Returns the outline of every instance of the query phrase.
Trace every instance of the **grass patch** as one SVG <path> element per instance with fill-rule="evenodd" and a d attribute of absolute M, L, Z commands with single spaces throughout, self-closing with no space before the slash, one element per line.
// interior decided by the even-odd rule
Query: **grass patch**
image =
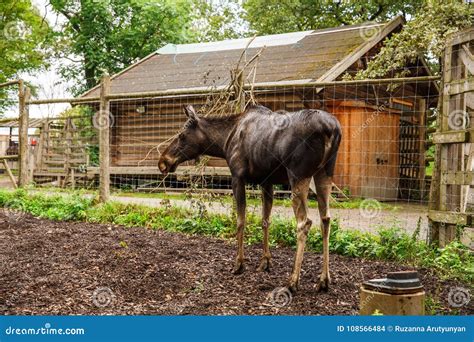
<path fill-rule="evenodd" d="M 198 213 L 185 209 L 171 206 L 168 202 L 157 208 L 113 202 L 102 204 L 96 204 L 93 198 L 76 193 L 68 195 L 47 195 L 38 193 L 30 194 L 23 190 L 12 191 L 0 190 L 0 206 L 30 213 L 37 217 L 61 221 L 81 221 L 122 225 L 128 227 L 143 227 L 192 234 L 204 235 L 226 239 L 233 239 L 235 232 L 235 218 L 222 214 Z M 418 267 L 433 268 L 442 278 L 458 279 L 469 284 L 474 283 L 474 257 L 467 248 L 458 241 L 454 241 L 444 248 L 438 248 L 419 240 L 416 231 L 412 236 L 397 227 L 382 228 L 375 234 L 351 230 L 341 230 L 337 220 L 333 220 L 330 238 L 330 251 L 345 256 L 394 261 Z M 295 221 L 276 217 L 272 221 L 270 236 L 271 245 L 296 247 Z M 262 233 L 259 216 L 250 214 L 247 219 L 246 242 L 250 244 L 262 242 Z M 322 252 L 322 239 L 318 227 L 313 227 L 308 235 L 307 250 Z"/>

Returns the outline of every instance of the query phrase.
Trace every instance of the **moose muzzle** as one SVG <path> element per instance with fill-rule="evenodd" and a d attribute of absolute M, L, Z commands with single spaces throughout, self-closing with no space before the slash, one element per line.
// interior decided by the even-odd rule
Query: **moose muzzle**
<path fill-rule="evenodd" d="M 159 161 L 158 164 L 159 170 L 165 175 L 166 175 L 171 172 L 175 172 L 176 169 L 178 165 L 177 160 L 176 158 L 171 158 L 167 156 L 163 156 Z"/>

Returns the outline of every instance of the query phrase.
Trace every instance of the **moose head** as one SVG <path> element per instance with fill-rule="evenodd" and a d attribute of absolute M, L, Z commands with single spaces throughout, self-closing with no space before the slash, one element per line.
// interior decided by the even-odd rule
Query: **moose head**
<path fill-rule="evenodd" d="M 208 142 L 208 138 L 200 126 L 200 121 L 203 120 L 199 118 L 193 106 L 188 105 L 184 107 L 184 111 L 188 119 L 179 135 L 173 139 L 169 145 L 161 155 L 158 164 L 159 170 L 165 175 L 170 172 L 174 172 L 179 164 L 189 160 L 195 159 L 201 155 L 206 150 L 206 146 Z"/>

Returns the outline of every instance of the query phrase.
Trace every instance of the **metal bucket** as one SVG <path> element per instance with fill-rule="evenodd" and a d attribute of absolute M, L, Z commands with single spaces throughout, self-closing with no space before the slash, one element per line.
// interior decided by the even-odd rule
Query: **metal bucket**
<path fill-rule="evenodd" d="M 419 278 L 417 271 L 403 271 L 401 272 L 394 272 L 388 273 L 386 278 L 369 280 L 362 284 L 360 294 L 360 315 L 372 315 L 376 314 L 389 315 L 425 315 L 425 292 Z"/>

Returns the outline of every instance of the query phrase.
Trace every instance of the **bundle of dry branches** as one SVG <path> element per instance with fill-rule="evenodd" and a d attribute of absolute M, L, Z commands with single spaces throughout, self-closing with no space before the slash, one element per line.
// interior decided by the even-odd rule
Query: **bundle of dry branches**
<path fill-rule="evenodd" d="M 249 104 L 256 104 L 253 87 L 255 80 L 258 64 L 258 60 L 265 48 L 263 47 L 247 61 L 243 62 L 247 53 L 249 47 L 255 38 L 254 36 L 247 44 L 242 52 L 236 65 L 230 71 L 230 81 L 228 86 L 221 90 L 211 89 L 210 94 L 206 98 L 203 105 L 197 108 L 198 113 L 203 116 L 224 116 L 243 112 Z M 205 174 L 205 168 L 209 159 L 208 157 L 203 157 L 195 162 L 194 169 L 186 175 L 180 176 L 180 180 L 186 182 L 187 189 L 186 194 L 186 198 L 192 198 L 193 194 L 199 194 L 198 196 L 200 201 L 209 200 L 209 195 L 202 191 L 195 191 L 199 188 L 205 188 L 207 180 Z M 138 165 L 147 160 L 151 154 L 155 149 L 160 156 L 162 147 L 166 146 L 182 132 L 178 131 L 177 133 L 149 150 L 143 159 L 138 162 Z M 158 185 L 158 187 L 165 187 L 166 176 Z M 250 90 L 244 90 L 244 83 L 250 84 Z M 244 74 L 248 75 L 244 80 Z"/>
<path fill-rule="evenodd" d="M 258 65 L 258 60 L 265 48 L 265 45 L 241 67 L 242 62 L 250 45 L 255 38 L 254 36 L 247 44 L 241 54 L 236 66 L 230 70 L 230 81 L 228 86 L 221 90 L 210 91 L 212 92 L 207 98 L 205 104 L 199 108 L 199 113 L 204 116 L 211 115 L 216 116 L 223 116 L 243 112 L 248 105 L 256 103 L 255 99 L 253 86 L 255 82 L 255 78 Z M 244 83 L 250 84 L 250 90 L 245 92 L 244 88 Z M 245 80 L 244 79 L 245 72 L 251 65 L 250 69 Z"/>

